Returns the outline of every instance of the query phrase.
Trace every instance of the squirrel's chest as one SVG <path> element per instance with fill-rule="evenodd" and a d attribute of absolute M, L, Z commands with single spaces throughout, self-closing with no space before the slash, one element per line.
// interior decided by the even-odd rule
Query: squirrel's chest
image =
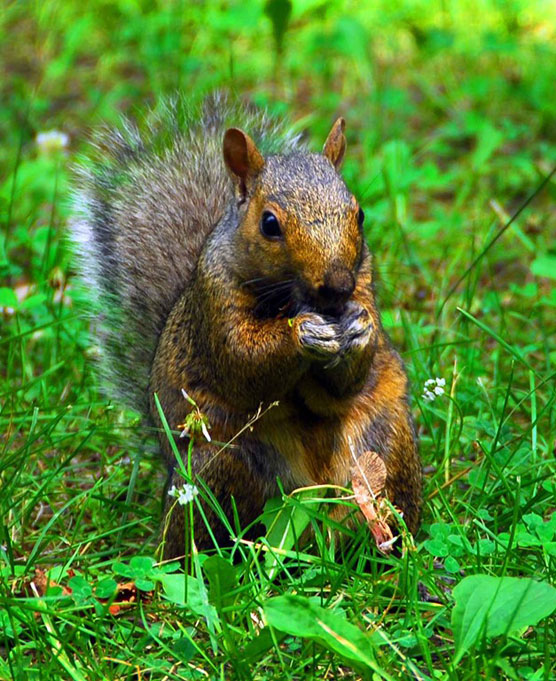
<path fill-rule="evenodd" d="M 309 420 L 291 416 L 286 422 L 277 421 L 264 426 L 258 434 L 261 441 L 270 446 L 283 458 L 291 473 L 290 480 L 291 488 L 317 484 L 333 484 L 345 486 L 350 478 L 350 471 L 355 459 L 364 448 L 364 431 L 360 422 L 349 418 L 335 419 L 319 419 Z"/>

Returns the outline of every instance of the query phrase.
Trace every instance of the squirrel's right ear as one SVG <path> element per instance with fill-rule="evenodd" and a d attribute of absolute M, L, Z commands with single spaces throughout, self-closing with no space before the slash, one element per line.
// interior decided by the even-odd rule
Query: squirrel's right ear
<path fill-rule="evenodd" d="M 337 171 L 340 169 L 346 149 L 347 143 L 344 135 L 345 125 L 345 119 L 340 116 L 335 122 L 327 138 L 323 148 L 323 154 L 332 164 Z"/>
<path fill-rule="evenodd" d="M 263 157 L 252 139 L 245 133 L 241 130 L 236 128 L 231 128 L 225 131 L 223 142 L 223 154 L 225 163 L 232 177 L 238 188 L 239 193 L 242 199 L 244 199 L 253 180 L 260 173 L 264 166 L 265 162 Z"/>

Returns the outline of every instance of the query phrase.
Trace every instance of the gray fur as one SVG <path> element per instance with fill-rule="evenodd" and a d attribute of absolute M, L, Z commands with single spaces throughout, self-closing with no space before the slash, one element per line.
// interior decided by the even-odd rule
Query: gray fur
<path fill-rule="evenodd" d="M 104 131 L 95 137 L 92 157 L 78 168 L 71 235 L 80 255 L 81 271 L 96 303 L 92 311 L 97 318 L 98 336 L 103 352 L 103 368 L 109 395 L 121 399 L 129 406 L 143 413 L 148 413 L 147 401 L 149 374 L 160 333 L 174 304 L 189 282 L 206 239 L 234 201 L 232 184 L 227 174 L 222 157 L 222 136 L 228 127 L 241 127 L 250 135 L 263 154 L 288 153 L 304 150 L 299 138 L 289 133 L 285 122 L 272 119 L 266 114 L 217 93 L 205 99 L 201 107 L 192 107 L 183 99 L 169 100 L 158 114 L 152 114 L 145 133 L 129 120 L 122 121 L 121 129 Z"/>

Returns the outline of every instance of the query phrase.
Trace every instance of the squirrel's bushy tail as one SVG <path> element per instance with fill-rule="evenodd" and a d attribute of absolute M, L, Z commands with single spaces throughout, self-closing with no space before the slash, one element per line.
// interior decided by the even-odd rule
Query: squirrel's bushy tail
<path fill-rule="evenodd" d="M 182 97 L 168 101 L 146 121 L 144 129 L 126 119 L 118 130 L 106 130 L 94 137 L 94 152 L 78 169 L 72 237 L 78 248 L 82 272 L 94 298 L 92 310 L 102 351 L 102 369 L 110 395 L 124 400 L 127 405 L 143 413 L 147 412 L 149 375 L 158 339 L 170 311 L 191 277 L 206 238 L 222 216 L 234 195 L 222 158 L 222 137 L 227 127 L 243 127 L 264 153 L 287 153 L 301 148 L 298 138 L 289 134 L 284 123 L 269 118 L 265 113 L 239 103 L 222 94 L 213 94 L 197 107 L 189 106 Z"/>

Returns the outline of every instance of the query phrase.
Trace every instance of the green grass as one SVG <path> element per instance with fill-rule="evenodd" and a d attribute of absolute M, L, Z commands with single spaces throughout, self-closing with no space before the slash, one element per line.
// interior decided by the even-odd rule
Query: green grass
<path fill-rule="evenodd" d="M 556 12 L 551 2 L 468 0 L 456 3 L 406 1 L 361 3 L 296 0 L 284 35 L 264 12 L 264 2 L 150 3 L 53 1 L 5 3 L 0 20 L 2 80 L 0 84 L 0 213 L 0 482 L 0 679 L 254 679 L 499 679 L 547 681 L 556 677 L 556 620 L 539 612 L 512 628 L 508 619 L 521 608 L 519 598 L 501 618 L 501 630 L 485 620 L 467 650 L 462 647 L 454 604 L 472 574 L 555 583 L 556 543 L 555 377 L 556 373 L 556 259 L 555 178 L 546 179 L 556 165 Z M 377 262 L 377 291 L 385 323 L 408 366 L 426 476 L 424 526 L 400 556 L 382 557 L 372 547 L 364 527 L 340 547 L 326 538 L 326 507 L 322 490 L 284 501 L 280 524 L 312 522 L 315 532 L 310 545 L 297 548 L 286 530 L 286 552 L 263 549 L 277 544 L 277 525 L 257 546 L 241 542 L 218 558 L 194 554 L 186 581 L 180 567 L 154 565 L 164 476 L 155 454 L 137 444 L 150 438 L 136 416 L 103 399 L 94 374 L 95 349 L 85 317 L 87 292 L 79 289 L 65 238 L 71 165 L 85 148 L 88 129 L 144 107 L 179 88 L 196 93 L 225 86 L 289 116 L 320 147 L 336 114 L 347 118 L 348 152 L 343 174 L 365 209 L 367 236 Z M 67 150 L 41 150 L 35 136 L 53 128 L 70 135 Z M 431 377 L 445 377 L 447 392 L 429 403 L 422 399 L 424 382 Z M 283 17 L 285 2 L 273 2 L 271 14 Z M 551 590 L 536 602 L 550 611 Z M 45 571 L 57 585 L 44 593 Z M 113 600 L 116 583 L 132 583 Z M 473 601 L 460 596 L 458 608 Z"/>

